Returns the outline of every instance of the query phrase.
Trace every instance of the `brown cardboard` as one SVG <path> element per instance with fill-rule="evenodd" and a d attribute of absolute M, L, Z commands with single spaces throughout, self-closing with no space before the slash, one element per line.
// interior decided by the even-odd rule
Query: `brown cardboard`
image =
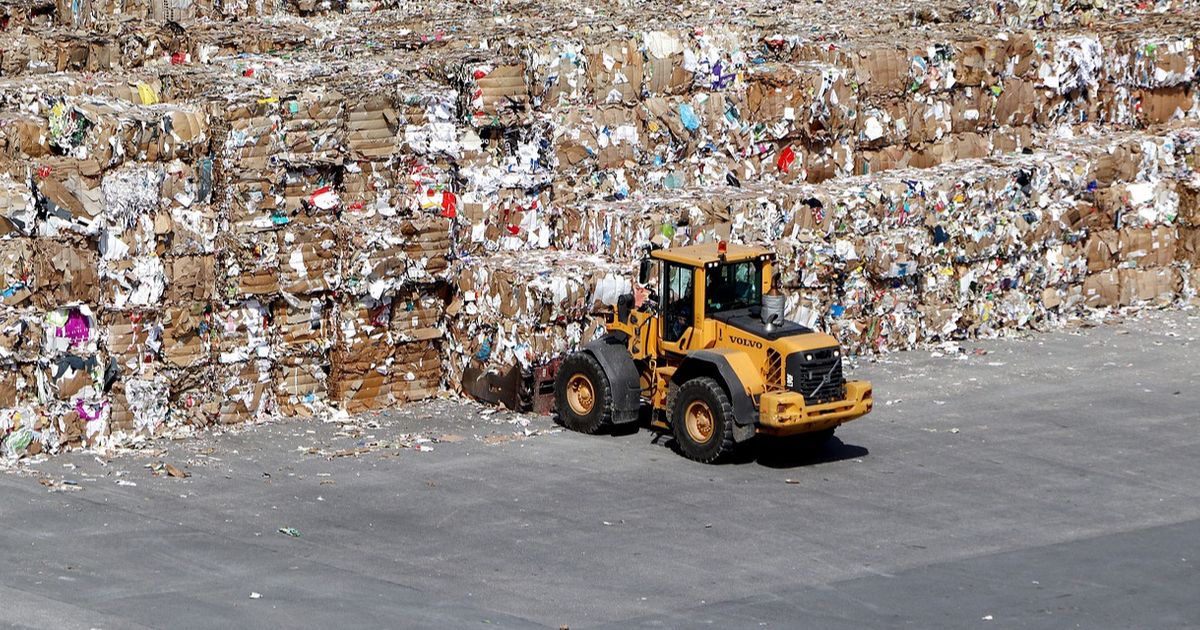
<path fill-rule="evenodd" d="M 1200 226 L 1200 181 L 1193 181 L 1182 183 L 1176 189 L 1179 196 L 1179 218 L 1181 222 L 1191 226 Z"/>
<path fill-rule="evenodd" d="M 1121 285 L 1117 270 L 1109 268 L 1109 270 L 1089 275 L 1083 283 L 1083 294 L 1086 305 L 1092 307 L 1116 306 L 1119 302 L 1121 297 Z"/>
<path fill-rule="evenodd" d="M 36 378 L 33 365 L 22 363 L 0 363 L 0 406 L 10 408 L 22 404 L 36 401 Z"/>
<path fill-rule="evenodd" d="M 595 103 L 635 102 L 639 98 L 643 79 L 643 56 L 635 40 L 628 39 L 590 45 L 584 48 L 588 63 L 587 67 L 588 85 L 592 91 L 592 98 Z M 481 88 L 485 80 L 480 80 Z"/>
<path fill-rule="evenodd" d="M 1200 269 L 1200 227 L 1181 227 L 1179 230 L 1178 245 L 1176 249 L 1176 259 L 1181 262 L 1185 262 L 1196 268 Z"/>
<path fill-rule="evenodd" d="M 272 305 L 273 323 L 278 332 L 277 353 L 280 357 L 293 356 L 301 356 L 306 357 L 319 356 L 328 349 L 333 340 L 330 319 L 333 310 L 323 297 L 296 298 L 294 302 L 285 300 L 278 300 Z"/>
<path fill-rule="evenodd" d="M 442 371 L 441 353 L 438 344 L 432 341 L 418 341 L 397 345 L 395 361 L 392 370 L 391 395 L 399 402 L 407 402 L 431 397 L 437 393 L 441 379 Z"/>
<path fill-rule="evenodd" d="M 209 336 L 207 332 L 211 325 L 211 318 L 206 311 L 207 305 L 200 303 L 194 303 L 189 305 L 173 306 L 165 308 L 163 314 L 163 356 L 168 365 L 181 368 L 194 367 L 206 364 L 209 359 Z"/>
<path fill-rule="evenodd" d="M 860 84 L 870 96 L 894 94 L 902 92 L 907 88 L 909 80 L 908 72 L 909 62 L 906 51 L 883 46 L 859 51 L 854 61 L 854 69 Z"/>
<path fill-rule="evenodd" d="M 1177 270 L 1169 268 L 1143 270 L 1139 269 L 1119 269 L 1120 284 L 1119 305 L 1126 306 L 1146 301 L 1159 302 L 1166 302 L 1172 299 L 1181 287 L 1181 278 Z"/>
<path fill-rule="evenodd" d="M 279 270 L 275 268 L 265 268 L 243 271 L 237 278 L 237 290 L 239 295 L 248 297 L 257 296 L 267 296 L 279 292 Z"/>
<path fill-rule="evenodd" d="M 392 302 L 390 331 L 392 338 L 398 341 L 420 341 L 440 338 L 443 334 L 440 326 L 445 308 L 445 300 L 439 295 L 415 288 L 394 297 Z"/>
<path fill-rule="evenodd" d="M 643 88 L 647 93 L 655 95 L 668 95 L 685 93 L 692 87 L 693 75 L 683 68 L 684 58 L 682 38 L 675 33 L 654 32 L 645 34 L 649 37 L 661 37 L 672 40 L 677 48 L 664 48 L 665 55 L 660 57 L 655 51 L 646 50 L 643 66 Z"/>
<path fill-rule="evenodd" d="M 118 311 L 104 313 L 102 324 L 104 331 L 105 347 L 111 358 L 131 373 L 139 372 L 155 359 L 155 349 L 162 336 L 157 314 L 151 311 Z"/>
<path fill-rule="evenodd" d="M 1110 269 L 1115 265 L 1118 253 L 1121 249 L 1121 234 L 1115 230 L 1103 230 L 1091 233 L 1088 239 L 1085 249 L 1088 271 L 1093 273 Z"/>
<path fill-rule="evenodd" d="M 172 303 L 191 302 L 206 302 L 216 298 L 216 258 L 211 255 L 197 255 L 195 256 L 179 256 L 166 262 L 167 276 L 167 297 Z"/>
<path fill-rule="evenodd" d="M 1161 124 L 1179 116 L 1191 109 L 1195 106 L 1195 98 L 1191 89 L 1187 87 L 1171 87 L 1140 91 L 1138 95 L 1142 120 L 1148 124 Z"/>
<path fill-rule="evenodd" d="M 291 294 L 300 295 L 329 290 L 339 286 L 340 272 L 338 265 L 338 237 L 331 227 L 317 226 L 298 226 L 280 231 L 278 260 L 279 276 L 278 289 Z"/>
<path fill-rule="evenodd" d="M 51 308 L 74 302 L 97 303 L 100 297 L 100 284 L 97 273 L 97 257 L 96 251 L 39 239 L 35 245 L 34 270 L 32 286 L 35 292 L 34 300 L 40 307 Z"/>
<path fill-rule="evenodd" d="M 271 381 L 271 361 L 251 361 L 246 363 L 226 366 L 219 373 L 224 376 L 222 388 L 224 397 L 219 406 L 218 421 L 222 425 L 237 424 L 255 420 L 260 413 L 269 413 L 274 407 L 273 391 Z"/>

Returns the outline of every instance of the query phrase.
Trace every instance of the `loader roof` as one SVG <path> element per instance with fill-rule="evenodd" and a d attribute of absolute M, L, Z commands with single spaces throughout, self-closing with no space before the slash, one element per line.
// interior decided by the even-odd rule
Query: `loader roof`
<path fill-rule="evenodd" d="M 655 258 L 693 266 L 702 266 L 708 263 L 721 261 L 718 251 L 718 244 L 714 242 L 693 245 L 653 251 L 650 255 Z M 735 262 L 754 259 L 762 256 L 773 257 L 773 252 L 768 248 L 728 243 L 725 262 Z"/>

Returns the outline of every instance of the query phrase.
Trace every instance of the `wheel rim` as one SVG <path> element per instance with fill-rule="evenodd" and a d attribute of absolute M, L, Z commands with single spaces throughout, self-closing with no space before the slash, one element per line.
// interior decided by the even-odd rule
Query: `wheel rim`
<path fill-rule="evenodd" d="M 711 409 L 705 401 L 697 400 L 688 405 L 685 415 L 685 427 L 690 438 L 698 443 L 706 443 L 713 437 L 715 423 Z"/>
<path fill-rule="evenodd" d="M 572 411 L 577 415 L 584 416 L 590 414 L 595 404 L 595 391 L 591 381 L 585 374 L 575 374 L 570 377 L 567 384 L 567 401 Z"/>

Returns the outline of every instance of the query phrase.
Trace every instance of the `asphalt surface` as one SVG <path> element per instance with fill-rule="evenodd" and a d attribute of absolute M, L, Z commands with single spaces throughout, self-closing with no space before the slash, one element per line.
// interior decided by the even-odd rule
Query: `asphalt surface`
<path fill-rule="evenodd" d="M 872 415 L 844 426 L 823 449 L 764 443 L 726 466 L 705 466 L 685 460 L 648 429 L 605 437 L 560 432 L 544 418 L 485 412 L 477 406 L 445 400 L 381 416 L 333 422 L 297 421 L 248 427 L 115 456 L 73 453 L 24 464 L 0 478 L 0 626 L 43 628 L 513 627 L 930 628 L 1200 628 L 1200 317 L 1193 311 L 1151 313 L 1136 320 L 1015 340 L 967 342 L 957 351 L 896 353 L 853 369 L 853 377 L 873 379 L 878 403 Z M 190 474 L 186 479 L 167 476 L 164 463 Z"/>

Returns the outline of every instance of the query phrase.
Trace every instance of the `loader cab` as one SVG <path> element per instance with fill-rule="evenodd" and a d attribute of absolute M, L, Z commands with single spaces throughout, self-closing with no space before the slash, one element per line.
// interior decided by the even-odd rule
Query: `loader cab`
<path fill-rule="evenodd" d="M 643 276 L 650 277 L 657 265 L 660 350 L 679 355 L 716 344 L 711 323 L 713 317 L 736 310 L 754 308 L 760 303 L 762 295 L 768 291 L 774 255 L 769 250 L 720 242 L 651 252 L 651 268 L 642 267 Z"/>

